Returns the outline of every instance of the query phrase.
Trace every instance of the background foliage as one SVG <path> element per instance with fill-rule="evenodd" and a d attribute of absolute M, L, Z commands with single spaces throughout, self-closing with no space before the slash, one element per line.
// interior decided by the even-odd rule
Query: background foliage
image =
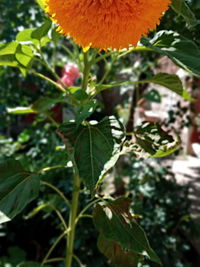
<path fill-rule="evenodd" d="M 114 170 L 116 191 L 112 195 L 118 195 L 117 188 L 125 176 L 129 177 L 126 194 L 132 199 L 132 211 L 138 215 L 137 221 L 141 223 L 147 233 L 152 245 L 162 260 L 164 266 L 186 267 L 197 266 L 198 256 L 186 236 L 195 230 L 189 214 L 190 203 L 188 199 L 188 188 L 176 184 L 173 174 L 165 167 L 158 168 L 159 160 L 150 161 L 137 160 L 132 156 L 126 158 L 123 168 L 119 162 Z M 28 106 L 43 95 L 53 98 L 60 97 L 49 86 L 31 75 L 25 76 L 14 68 L 0 67 L 0 162 L 10 157 L 20 160 L 23 168 L 33 173 L 47 166 L 64 165 L 68 159 L 62 143 L 55 131 L 55 122 L 49 121 L 47 113 L 38 114 L 20 115 L 16 116 L 9 113 L 7 107 L 11 108 Z M 60 233 L 62 227 L 54 212 L 58 208 L 67 219 L 69 211 L 62 201 L 56 197 L 52 190 L 43 186 L 39 193 L 39 198 L 27 206 L 25 210 L 11 222 L 1 225 L 0 232 L 0 266 L 7 265 L 13 267 L 24 261 L 40 262 L 44 259 L 49 247 Z M 39 27 L 43 22 L 45 17 L 34 1 L 15 0 L 3 1 L 0 4 L 1 15 L 0 20 L 0 40 L 5 43 L 14 40 L 17 33 L 26 28 Z M 130 54 L 116 62 L 113 57 L 109 58 L 106 64 L 100 63 L 93 70 L 99 80 L 103 79 L 113 81 L 120 75 L 133 78 L 137 76 L 144 80 L 152 76 L 152 66 L 157 65 L 158 54 L 136 53 L 134 56 Z M 112 266 L 96 247 L 97 232 L 90 218 L 84 218 L 79 224 L 77 230 L 77 238 L 75 242 L 75 250 L 77 255 L 86 266 Z M 62 38 L 57 42 L 56 35 L 48 46 L 43 48 L 44 53 L 49 60 L 53 60 L 53 64 L 57 67 L 57 73 L 59 73 L 64 64 L 75 60 L 81 70 L 80 62 L 82 55 L 78 47 L 73 48 L 69 40 Z M 159 30 L 173 30 L 199 45 L 199 24 L 191 25 L 190 20 L 185 28 L 185 19 L 170 9 L 162 21 Z M 42 174 L 42 180 L 47 181 L 61 189 L 67 197 L 71 197 L 72 184 L 71 179 L 72 173 L 69 167 Z M 109 107 L 108 96 L 103 91 L 101 97 L 102 103 L 97 111 L 90 117 L 99 120 L 105 115 L 120 115 L 117 104 Z M 198 1 L 187 1 L 189 5 L 199 20 Z M 61 242 L 52 255 L 64 257 L 63 243 Z M 87 193 L 82 193 L 80 203 L 83 208 L 88 202 Z M 126 97 L 122 101 L 122 108 L 125 114 L 130 99 Z M 34 67 L 44 73 L 51 75 L 45 67 L 35 64 Z M 61 102 L 62 108 L 70 109 L 69 103 Z M 155 266 L 154 263 L 146 261 L 142 266 Z M 146 62 L 138 67 L 135 63 L 139 57 L 139 62 Z M 76 57 L 69 53 L 65 56 L 66 48 L 68 52 L 75 51 Z M 73 116 L 74 111 L 68 112 L 68 117 Z M 147 39 L 145 44 L 152 46 Z M 124 187 L 120 185 L 120 190 L 124 191 Z M 102 76 L 108 70 L 106 77 Z M 188 60 L 185 64 L 188 68 Z M 115 83 L 115 87 L 120 85 Z M 171 23 L 173 17 L 174 23 Z"/>

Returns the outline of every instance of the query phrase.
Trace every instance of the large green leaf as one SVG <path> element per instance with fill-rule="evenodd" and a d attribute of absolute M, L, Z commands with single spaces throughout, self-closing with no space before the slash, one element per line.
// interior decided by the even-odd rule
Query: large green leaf
<path fill-rule="evenodd" d="M 179 66 L 188 72 L 194 75 L 199 77 L 200 75 L 200 50 L 196 44 L 190 40 L 182 36 L 175 32 L 171 31 L 159 31 L 151 41 L 147 38 L 142 38 L 141 43 L 142 41 L 142 44 L 150 48 L 154 51 L 167 56 L 177 65 Z"/>
<path fill-rule="evenodd" d="M 196 18 L 194 13 L 192 11 L 188 5 L 185 0 L 172 0 L 171 6 L 176 13 L 184 18 L 186 22 L 192 26 L 196 26 L 199 22 Z"/>
<path fill-rule="evenodd" d="M 94 210 L 93 215 L 94 223 L 96 227 L 100 232 L 101 236 L 100 237 L 102 243 L 102 237 L 104 240 L 116 242 L 120 247 L 125 254 L 129 252 L 129 257 L 133 256 L 132 261 L 133 259 L 134 262 L 135 258 L 131 252 L 136 253 L 140 255 L 146 256 L 150 259 L 160 264 L 160 260 L 150 246 L 145 233 L 142 228 L 138 225 L 131 214 L 129 210 L 130 206 L 130 202 L 128 199 L 121 198 L 114 200 L 101 201 L 103 202 L 98 203 Z"/>
<path fill-rule="evenodd" d="M 39 175 L 25 171 L 22 167 L 18 161 L 10 159 L 0 165 L 0 223 L 2 223 L 10 220 L 23 210 L 24 207 L 38 195 L 40 185 L 39 180 Z"/>
<path fill-rule="evenodd" d="M 61 135 L 62 135 L 69 153 L 73 151 L 75 159 L 79 172 L 80 176 L 83 180 L 87 188 L 92 192 L 93 192 L 96 187 L 99 180 L 103 174 L 104 169 L 111 159 L 119 150 L 120 144 L 122 140 L 123 136 L 123 130 L 121 124 L 113 117 L 103 119 L 101 122 L 95 124 L 89 123 L 85 125 L 81 125 L 80 124 L 78 128 L 76 123 L 68 123 L 64 125 L 60 128 Z"/>

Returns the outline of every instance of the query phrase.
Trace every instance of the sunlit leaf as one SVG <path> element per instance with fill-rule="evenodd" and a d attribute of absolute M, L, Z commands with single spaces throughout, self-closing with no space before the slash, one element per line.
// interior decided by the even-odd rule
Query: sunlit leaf
<path fill-rule="evenodd" d="M 185 70 L 190 73 L 194 75 L 199 77 L 200 75 L 200 50 L 196 44 L 193 41 L 186 38 L 175 32 L 171 31 L 159 31 L 154 37 L 153 39 L 143 38 L 141 39 L 142 44 L 150 48 L 154 51 L 167 56 L 177 65 Z"/>
<path fill-rule="evenodd" d="M 81 125 L 80 124 L 78 128 L 76 123 L 68 123 L 63 125 L 59 130 L 61 134 L 69 153 L 73 151 L 75 159 L 79 172 L 81 178 L 84 182 L 87 188 L 93 193 L 102 174 L 107 163 L 112 157 L 112 156 L 118 152 L 120 145 L 123 139 L 123 129 L 121 124 L 113 117 L 103 119 L 101 122 L 95 124 L 89 123 L 85 125 Z"/>
<path fill-rule="evenodd" d="M 180 146 L 181 144 L 180 138 L 177 135 L 175 139 L 172 135 L 171 135 L 162 129 L 160 125 L 158 123 L 144 122 L 139 126 L 137 127 L 134 133 L 136 140 L 136 142 L 144 152 L 148 153 L 150 157 L 163 157 L 175 152 Z"/>

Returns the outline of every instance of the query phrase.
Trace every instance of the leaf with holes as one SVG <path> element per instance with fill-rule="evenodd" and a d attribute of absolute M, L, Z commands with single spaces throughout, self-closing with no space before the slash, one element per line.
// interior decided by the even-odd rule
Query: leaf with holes
<path fill-rule="evenodd" d="M 185 70 L 190 73 L 194 75 L 199 77 L 200 75 L 200 50 L 196 44 L 192 41 L 186 38 L 175 32 L 171 31 L 159 31 L 154 37 L 154 38 L 150 40 L 147 38 L 142 38 L 141 43 L 154 51 L 167 56 L 177 65 Z"/>
<path fill-rule="evenodd" d="M 17 160 L 10 159 L 0 165 L 0 223 L 2 223 L 10 220 L 23 210 L 24 207 L 31 201 L 37 197 L 39 190 L 40 185 L 39 180 L 39 175 L 25 171 Z"/>
<path fill-rule="evenodd" d="M 176 139 L 171 135 L 162 129 L 162 128 L 158 123 L 144 122 L 141 125 L 137 126 L 137 127 L 134 133 L 136 139 L 136 143 L 139 145 L 142 150 L 149 154 L 149 156 L 154 157 L 163 157 L 173 153 L 180 147 L 181 143 L 180 137 L 176 135 Z"/>
<path fill-rule="evenodd" d="M 60 127 L 60 132 L 70 154 L 73 149 L 75 159 L 79 172 L 80 176 L 83 180 L 87 188 L 93 193 L 96 187 L 99 180 L 103 174 L 104 168 L 109 161 L 119 150 L 121 142 L 124 136 L 123 132 L 123 128 L 121 124 L 113 117 L 109 117 L 102 120 L 101 122 L 93 124 L 88 122 L 86 125 L 81 125 L 80 124 L 78 128 L 76 123 L 68 123 Z"/>
<path fill-rule="evenodd" d="M 119 244 L 121 250 L 125 253 L 129 253 L 129 257 L 133 256 L 132 261 L 136 260 L 132 253 L 132 252 L 143 256 L 146 256 L 153 261 L 160 264 L 160 260 L 156 254 L 150 246 L 145 233 L 143 230 L 136 222 L 129 210 L 130 206 L 130 200 L 123 198 L 118 198 L 120 199 L 103 201 L 100 203 L 98 203 L 94 210 L 93 215 L 94 223 L 96 227 L 105 240 L 114 242 Z"/>

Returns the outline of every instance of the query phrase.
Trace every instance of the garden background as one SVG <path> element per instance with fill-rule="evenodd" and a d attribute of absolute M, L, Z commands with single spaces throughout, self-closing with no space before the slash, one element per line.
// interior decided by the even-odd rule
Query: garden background
<path fill-rule="evenodd" d="M 175 5 L 184 1 L 174 1 L 173 7 L 168 10 L 156 30 L 149 33 L 149 39 L 144 39 L 141 46 L 131 52 L 123 51 L 119 54 L 112 53 L 107 57 L 105 52 L 97 51 L 99 57 L 88 76 L 88 95 L 95 96 L 86 106 L 87 95 L 77 88 L 81 86 L 85 55 L 81 48 L 70 39 L 59 34 L 37 2 L 33 0 L 0 0 L 0 154 L 0 162 L 2 166 L 11 159 L 18 161 L 25 170 L 31 173 L 41 172 L 40 189 L 37 198 L 30 199 L 19 213 L 12 210 L 11 221 L 0 224 L 0 267 L 64 266 L 62 260 L 65 256 L 65 239 L 57 240 L 64 227 L 62 219 L 67 220 L 69 213 L 69 208 L 60 196 L 55 192 L 57 187 L 67 199 L 71 199 L 73 187 L 72 181 L 73 171 L 62 138 L 62 134 L 57 132 L 58 125 L 75 118 L 80 124 L 84 121 L 101 121 L 104 117 L 116 116 L 127 130 L 127 151 L 118 160 L 115 166 L 105 173 L 106 177 L 98 189 L 99 196 L 128 197 L 131 201 L 130 207 L 135 219 L 144 228 L 152 248 L 161 260 L 163 267 L 200 267 L 200 229 L 199 225 L 200 179 L 200 66 L 200 2 L 196 0 L 186 1 L 186 5 Z M 103 267 L 108 266 L 159 266 L 145 257 L 136 265 L 128 263 L 124 264 L 111 257 L 97 247 L 98 229 L 91 218 L 92 207 L 89 207 L 87 214 L 77 225 L 74 246 L 76 258 L 73 262 L 73 266 Z M 78 209 L 82 209 L 93 199 L 83 186 Z M 170 46 L 181 40 L 183 43 L 177 55 L 170 55 Z M 163 149 L 163 143 L 154 144 L 156 137 L 152 136 L 152 124 L 157 135 L 167 142 Z M 168 46 L 169 53 L 157 51 L 151 47 L 161 40 L 163 42 L 157 50 Z M 0 186 L 0 210 L 2 211 L 4 196 L 4 188 Z M 21 47 L 13 53 L 13 40 L 27 47 Z M 36 46 L 40 42 L 40 50 L 36 51 L 30 50 L 29 42 Z M 67 98 L 62 89 L 67 85 L 71 90 Z M 34 29 L 36 37 L 31 36 L 27 29 Z M 173 76 L 156 76 L 160 73 L 167 73 Z M 136 142 L 131 137 L 131 132 L 135 132 Z M 144 82 L 134 85 L 136 79 Z M 74 102 L 78 103 L 78 108 L 72 107 Z M 11 43 L 9 47 L 3 47 L 7 43 Z M 102 85 L 111 83 L 106 87 Z M 179 79 L 172 75 L 178 75 Z"/>

